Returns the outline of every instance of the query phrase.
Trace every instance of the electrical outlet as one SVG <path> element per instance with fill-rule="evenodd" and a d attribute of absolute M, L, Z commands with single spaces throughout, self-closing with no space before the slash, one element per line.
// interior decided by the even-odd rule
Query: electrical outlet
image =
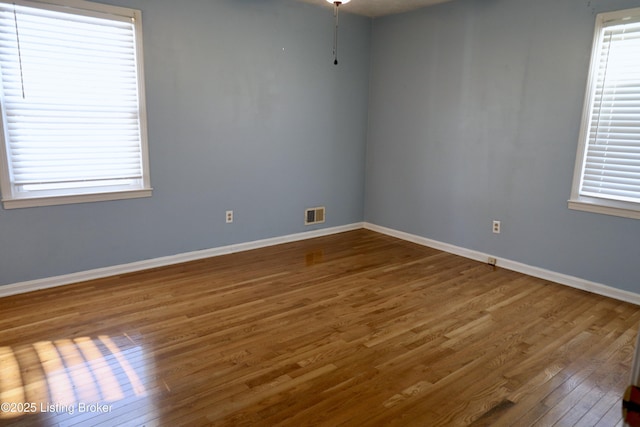
<path fill-rule="evenodd" d="M 226 223 L 233 223 L 233 210 L 229 210 L 227 211 L 226 212 Z"/>
<path fill-rule="evenodd" d="M 501 222 L 497 220 L 494 220 L 492 224 L 492 229 L 493 233 L 498 234 L 500 234 L 501 230 Z"/>

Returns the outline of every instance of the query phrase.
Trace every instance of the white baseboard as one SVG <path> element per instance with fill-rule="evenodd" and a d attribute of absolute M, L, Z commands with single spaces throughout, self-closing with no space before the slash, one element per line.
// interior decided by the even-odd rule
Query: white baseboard
<path fill-rule="evenodd" d="M 507 259 L 441 242 L 416 235 L 369 223 L 356 223 L 347 225 L 305 232 L 214 248 L 179 254 L 114 266 L 96 269 L 53 277 L 0 286 L 0 298 L 2 297 L 81 282 L 171 265 L 223 255 L 335 234 L 363 228 L 432 248 L 482 262 L 486 262 L 490 256 L 496 258 L 498 266 L 507 269 L 619 300 L 640 305 L 640 294 L 622 290 L 594 282 L 517 262 Z"/>
<path fill-rule="evenodd" d="M 622 290 L 605 285 L 568 275 L 525 264 L 485 253 L 464 248 L 404 232 L 384 227 L 369 223 L 365 223 L 364 228 L 394 237 L 478 261 L 486 263 L 489 257 L 497 258 L 497 266 L 514 271 L 575 288 L 630 303 L 640 305 L 640 294 Z"/>
<path fill-rule="evenodd" d="M 330 235 L 363 228 L 363 223 L 355 223 L 347 225 L 316 230 L 254 241 L 185 253 L 125 264 L 46 278 L 0 286 L 0 298 L 13 295 L 75 283 L 156 268 L 228 254 L 245 251 L 318 237 Z"/>

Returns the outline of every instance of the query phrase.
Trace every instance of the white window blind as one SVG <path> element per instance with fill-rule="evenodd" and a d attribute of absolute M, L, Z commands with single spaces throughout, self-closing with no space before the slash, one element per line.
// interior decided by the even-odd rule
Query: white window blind
<path fill-rule="evenodd" d="M 146 137 L 144 130 L 137 51 L 135 20 L 131 17 L 80 9 L 63 8 L 55 5 L 20 2 L 20 4 L 0 3 L 0 67 L 2 79 L 2 106 L 7 168 L 11 199 L 130 191 L 149 189 L 146 159 Z"/>
<path fill-rule="evenodd" d="M 577 193 L 572 199 L 586 198 L 589 204 L 623 207 L 627 210 L 640 210 L 640 10 L 636 9 L 625 13 L 601 14 L 597 25 L 587 97 L 581 135 L 582 155 L 580 161 Z"/>

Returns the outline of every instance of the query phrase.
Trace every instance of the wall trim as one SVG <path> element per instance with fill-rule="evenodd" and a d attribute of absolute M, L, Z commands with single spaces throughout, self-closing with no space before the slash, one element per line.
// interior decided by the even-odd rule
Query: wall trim
<path fill-rule="evenodd" d="M 184 253 L 135 262 L 108 267 L 89 270 L 75 273 L 0 286 L 0 298 L 4 297 L 86 281 L 161 267 L 218 256 L 261 248 L 340 233 L 364 228 L 363 223 L 355 223 L 346 225 L 315 230 L 242 243 Z"/>
<path fill-rule="evenodd" d="M 640 294 L 618 289 L 613 287 L 572 276 L 537 267 L 485 253 L 460 247 L 389 228 L 365 222 L 363 228 L 411 242 L 485 263 L 487 262 L 489 257 L 497 258 L 497 266 L 510 270 L 589 292 L 640 306 Z"/>
<path fill-rule="evenodd" d="M 576 277 L 529 265 L 508 259 L 430 239 L 420 236 L 366 222 L 321 229 L 247 242 L 178 254 L 108 267 L 89 270 L 75 273 L 0 286 L 0 298 L 34 291 L 140 271 L 229 254 L 330 235 L 364 228 L 376 232 L 481 262 L 485 263 L 490 256 L 497 259 L 497 266 L 578 289 L 630 303 L 640 305 L 640 294 L 622 290 Z"/>

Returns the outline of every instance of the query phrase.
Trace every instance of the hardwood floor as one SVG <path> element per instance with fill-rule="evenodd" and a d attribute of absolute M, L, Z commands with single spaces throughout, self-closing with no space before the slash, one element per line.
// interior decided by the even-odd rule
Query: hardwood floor
<path fill-rule="evenodd" d="M 4 402 L 0 425 L 49 426 L 150 426 L 245 425 L 268 426 L 466 426 L 610 426 L 621 425 L 621 395 L 628 382 L 640 311 L 640 307 L 558 285 L 363 230 L 0 299 L 0 402 Z"/>

